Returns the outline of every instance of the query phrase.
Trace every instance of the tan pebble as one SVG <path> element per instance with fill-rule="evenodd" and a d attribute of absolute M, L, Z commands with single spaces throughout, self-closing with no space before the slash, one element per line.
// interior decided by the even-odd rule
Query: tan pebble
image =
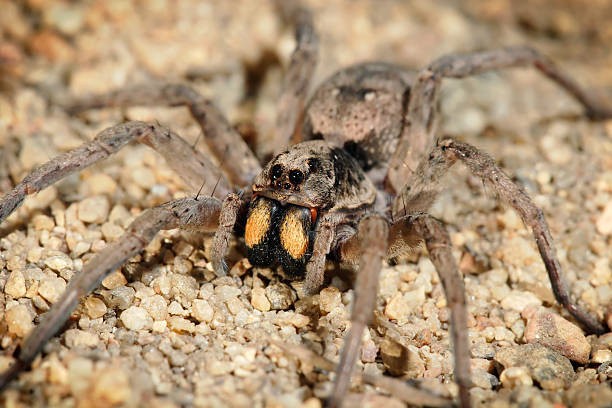
<path fill-rule="evenodd" d="M 572 360 L 583 364 L 588 362 L 591 349 L 590 344 L 579 327 L 560 316 L 543 308 L 535 310 L 529 308 L 524 315 L 527 319 L 527 322 L 524 333 L 524 338 L 527 343 L 535 343 L 543 345 L 558 352 L 562 355 Z"/>
<path fill-rule="evenodd" d="M 88 177 L 84 181 L 84 183 L 87 187 L 87 191 L 88 195 L 111 195 L 115 193 L 117 185 L 114 179 L 108 175 L 104 173 L 95 173 Z"/>
<path fill-rule="evenodd" d="M 105 196 L 100 195 L 84 199 L 78 204 L 78 219 L 87 223 L 103 223 L 107 219 L 110 207 L 108 200 Z"/>
<path fill-rule="evenodd" d="M 212 321 L 214 315 L 214 311 L 207 300 L 199 299 L 195 299 L 192 303 L 191 313 L 194 318 L 201 322 L 208 322 Z"/>
<path fill-rule="evenodd" d="M 500 225 L 504 228 L 518 230 L 523 228 L 523 223 L 519 215 L 512 209 L 506 209 L 503 214 L 498 215 L 497 220 Z"/>
<path fill-rule="evenodd" d="M 154 321 L 152 327 L 152 331 L 159 333 L 162 333 L 166 331 L 168 326 L 167 321 L 165 320 L 162 320 L 158 321 Z"/>
<path fill-rule="evenodd" d="M 51 204 L 57 197 L 57 188 L 53 186 L 44 189 L 24 202 L 23 207 L 29 210 L 42 209 L 47 209 Z"/>
<path fill-rule="evenodd" d="M 592 362 L 600 364 L 610 361 L 612 361 L 612 350 L 607 350 L 601 349 L 594 352 L 593 353 L 591 360 Z"/>
<path fill-rule="evenodd" d="M 38 263 L 42 258 L 43 252 L 44 252 L 43 248 L 39 247 L 33 247 L 35 248 L 30 248 L 27 253 L 26 258 L 30 263 Z"/>
<path fill-rule="evenodd" d="M 266 296 L 270 302 L 271 306 L 271 310 L 284 310 L 288 309 L 292 305 L 295 300 L 296 296 L 295 292 L 287 285 L 283 283 L 278 282 L 270 285 L 265 288 Z"/>
<path fill-rule="evenodd" d="M 416 348 L 404 346 L 389 337 L 386 337 L 380 345 L 380 350 L 383 363 L 392 375 L 407 375 L 411 378 L 422 376 L 425 370 L 425 364 L 419 355 Z"/>
<path fill-rule="evenodd" d="M 61 363 L 56 354 L 50 354 L 41 364 L 41 368 L 46 369 L 49 383 L 53 384 L 57 384 L 66 385 L 68 382 L 68 371 L 66 367 Z"/>
<path fill-rule="evenodd" d="M 110 212 L 108 219 L 110 223 L 111 222 L 121 226 L 125 228 L 132 222 L 134 217 L 130 213 L 124 206 L 120 205 L 115 205 Z"/>
<path fill-rule="evenodd" d="M 51 303 L 55 303 L 60 297 L 63 293 L 66 287 L 66 282 L 62 278 L 56 277 L 51 277 L 47 276 L 42 279 L 38 288 L 38 292 L 42 298 L 46 300 Z"/>
<path fill-rule="evenodd" d="M 505 347 L 498 350 L 495 354 L 495 361 L 506 368 L 515 367 L 526 367 L 529 371 L 530 377 L 537 381 L 543 389 L 550 390 L 557 390 L 569 387 L 573 380 L 575 375 L 573 367 L 569 359 L 561 355 L 557 352 L 542 345 L 538 344 L 525 344 L 523 345 Z"/>
<path fill-rule="evenodd" d="M 134 182 L 140 187 L 144 189 L 149 189 L 154 185 L 156 181 L 155 176 L 152 171 L 148 168 L 144 167 L 138 167 L 133 169 L 131 173 L 131 177 Z"/>
<path fill-rule="evenodd" d="M 91 248 L 91 244 L 83 241 L 80 241 L 75 244 L 73 249 L 72 250 L 72 254 L 73 252 L 74 256 L 79 256 L 87 252 Z"/>
<path fill-rule="evenodd" d="M 100 406 L 118 406 L 123 404 L 130 400 L 132 391 L 131 392 L 130 381 L 128 377 L 128 373 L 121 367 L 111 367 L 102 370 L 96 374 L 96 380 L 94 383 L 91 400 Z"/>
<path fill-rule="evenodd" d="M 116 240 L 123 235 L 124 231 L 122 227 L 111 222 L 105 222 L 101 227 L 101 231 L 104 238 L 107 242 L 115 241 Z"/>
<path fill-rule="evenodd" d="M 70 269 L 74 266 L 72 260 L 67 254 L 56 254 L 45 258 L 44 262 L 46 266 L 55 271 L 60 271 L 64 269 Z"/>
<path fill-rule="evenodd" d="M 148 314 L 156 321 L 165 320 L 169 312 L 169 310 L 166 299 L 162 295 L 154 294 L 156 295 L 149 296 L 142 299 L 140 306 L 147 310 Z"/>
<path fill-rule="evenodd" d="M 322 403 L 320 399 L 318 398 L 311 397 L 302 403 L 301 408 L 322 408 Z"/>
<path fill-rule="evenodd" d="M 482 369 L 477 368 L 471 372 L 471 376 L 472 384 L 476 387 L 483 389 L 488 389 L 486 390 L 492 389 L 493 385 L 491 381 L 493 376 L 486 371 Z"/>
<path fill-rule="evenodd" d="M 91 251 L 95 253 L 100 252 L 105 249 L 106 245 L 106 243 L 104 240 L 100 239 L 95 239 L 91 244 Z"/>
<path fill-rule="evenodd" d="M 121 313 L 120 318 L 125 327 L 131 330 L 146 330 L 150 329 L 153 323 L 153 319 L 150 317 L 145 309 L 137 306 L 131 306 L 125 310 Z"/>
<path fill-rule="evenodd" d="M 228 310 L 231 314 L 235 316 L 241 311 L 244 309 L 244 306 L 240 299 L 236 298 L 232 298 L 228 300 L 227 299 L 226 303 Z"/>
<path fill-rule="evenodd" d="M 293 313 L 290 319 L 290 322 L 293 326 L 297 328 L 301 328 L 305 327 L 309 324 L 310 320 L 308 316 L 303 315 L 299 313 Z"/>
<path fill-rule="evenodd" d="M 189 311 L 185 310 L 178 301 L 173 301 L 168 305 L 167 310 L 168 314 L 172 315 L 187 316 L 189 315 Z"/>
<path fill-rule="evenodd" d="M 34 225 L 35 230 L 41 231 L 42 230 L 52 230 L 55 225 L 53 218 L 50 217 L 46 215 L 41 214 L 37 214 L 37 215 L 33 217 L 32 221 L 33 227 Z"/>
<path fill-rule="evenodd" d="M 6 294 L 16 299 L 25 296 L 26 292 L 26 288 L 25 279 L 23 274 L 21 270 L 15 270 L 10 273 L 5 285 L 4 290 Z"/>
<path fill-rule="evenodd" d="M 403 293 L 397 292 L 389 301 L 384 312 L 387 317 L 397 320 L 400 324 L 406 322 L 409 316 L 422 308 L 422 306 L 425 300 L 425 294 L 424 287 L 421 286 L 411 291 Z"/>
<path fill-rule="evenodd" d="M 251 296 L 251 305 L 256 309 L 260 311 L 265 312 L 269 311 L 271 307 L 270 301 L 267 298 L 265 294 L 265 289 L 261 287 L 256 287 L 252 289 Z"/>
<path fill-rule="evenodd" d="M 174 331 L 180 333 L 191 333 L 195 332 L 195 324 L 192 322 L 182 317 L 178 316 L 170 316 L 167 320 L 169 328 Z"/>
<path fill-rule="evenodd" d="M 5 319 L 9 333 L 15 336 L 23 338 L 33 329 L 32 317 L 28 309 L 25 305 L 19 304 L 5 311 Z"/>
<path fill-rule="evenodd" d="M 525 291 L 513 290 L 501 300 L 501 306 L 505 309 L 509 309 L 514 310 L 519 312 L 523 311 L 526 307 L 531 306 L 540 306 L 543 302 L 532 293 Z"/>
<path fill-rule="evenodd" d="M 97 346 L 100 342 L 100 339 L 93 333 L 87 331 L 76 329 L 68 329 L 64 334 L 64 341 L 67 347 L 71 348 L 78 347 L 88 347 L 92 348 Z"/>
<path fill-rule="evenodd" d="M 107 289 L 114 289 L 118 287 L 123 286 L 127 284 L 127 280 L 121 271 L 117 270 L 102 280 L 102 285 Z"/>
<path fill-rule="evenodd" d="M 602 213 L 598 217 L 596 221 L 596 228 L 599 233 L 604 235 L 608 235 L 612 234 L 612 201 L 607 203 Z"/>
<path fill-rule="evenodd" d="M 502 371 L 500 378 L 502 385 L 506 388 L 510 388 L 510 389 L 522 386 L 530 386 L 534 383 L 530 375 L 528 368 L 519 366 L 520 367 L 510 367 Z"/>
<path fill-rule="evenodd" d="M 100 299 L 94 296 L 88 296 L 84 303 L 85 310 L 87 314 L 91 319 L 95 319 L 103 317 L 107 313 L 107 308 L 104 302 Z"/>
<path fill-rule="evenodd" d="M 320 308 L 323 313 L 331 313 L 335 309 L 342 306 L 341 298 L 341 294 L 337 287 L 327 287 L 320 291 L 319 298 L 319 304 Z"/>

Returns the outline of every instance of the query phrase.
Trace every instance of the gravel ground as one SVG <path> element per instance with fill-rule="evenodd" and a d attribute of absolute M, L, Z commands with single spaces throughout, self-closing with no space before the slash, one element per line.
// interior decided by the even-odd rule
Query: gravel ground
<path fill-rule="evenodd" d="M 249 268 L 238 244 L 230 254 L 231 276 L 216 279 L 209 264 L 210 238 L 178 231 L 161 233 L 143 252 L 103 282 L 102 287 L 82 301 L 63 334 L 52 340 L 31 371 L 20 376 L 0 397 L 6 407 L 45 406 L 145 406 L 154 407 L 203 406 L 319 406 L 331 388 L 326 359 L 337 362 L 353 296 L 350 275 L 338 273 L 319 295 L 299 299 L 294 288 L 269 270 Z M 67 96 L 113 90 L 128 84 L 161 79 L 188 80 L 213 99 L 240 129 L 258 129 L 258 146 L 264 146 L 272 128 L 282 69 L 293 47 L 292 31 L 283 25 L 269 2 L 121 1 L 0 1 L 0 193 L 7 191 L 35 166 L 90 139 L 102 129 L 127 118 L 160 122 L 197 144 L 200 131 L 184 109 L 152 108 L 108 109 L 70 118 L 59 105 Z M 469 298 L 475 404 L 485 406 L 609 406 L 612 402 L 612 335 L 584 336 L 555 302 L 533 240 L 513 211 L 502 206 L 483 189 L 480 182 L 459 167 L 447 177 L 449 184 L 432 211 L 448 224 L 465 280 Z M 580 106 L 532 70 L 518 70 L 444 84 L 443 131 L 472 143 L 493 154 L 510 175 L 525 187 L 547 216 L 567 282 L 581 305 L 604 321 L 612 303 L 612 122 L 591 123 L 580 117 Z M 539 0 L 522 3 L 508 0 L 455 2 L 311 1 L 322 46 L 315 84 L 339 68 L 362 60 L 385 60 L 416 68 L 445 53 L 528 43 L 547 53 L 587 86 L 612 99 L 611 6 L 605 2 Z M 67 282 L 107 242 L 117 239 L 132 219 L 147 208 L 191 193 L 154 152 L 137 145 L 26 200 L 24 205 L 0 227 L 1 348 L 12 351 L 62 292 Z M 374 326 L 365 334 L 359 372 L 419 379 L 424 386 L 454 396 L 446 303 L 440 282 L 424 251 L 415 251 L 404 264 L 384 267 Z M 402 406 L 399 398 L 368 385 L 355 385 L 353 399 L 365 405 Z M 0 370 L 10 364 L 10 357 L 0 357 Z M 551 322 L 557 330 L 549 339 Z"/>

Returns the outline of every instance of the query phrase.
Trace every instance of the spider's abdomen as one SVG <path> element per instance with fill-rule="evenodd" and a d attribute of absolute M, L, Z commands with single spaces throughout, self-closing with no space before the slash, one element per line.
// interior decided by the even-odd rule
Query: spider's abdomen
<path fill-rule="evenodd" d="M 251 202 L 247 216 L 244 235 L 248 258 L 252 265 L 265 267 L 280 264 L 288 276 L 297 278 L 302 276 L 305 270 L 305 266 L 311 256 L 312 237 L 314 233 L 314 222 L 309 208 L 288 204 L 283 205 L 277 201 L 264 197 L 256 197 Z"/>

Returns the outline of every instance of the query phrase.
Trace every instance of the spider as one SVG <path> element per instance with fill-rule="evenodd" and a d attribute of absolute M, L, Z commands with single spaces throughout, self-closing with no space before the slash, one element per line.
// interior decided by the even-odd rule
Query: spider
<path fill-rule="evenodd" d="M 442 222 L 427 213 L 439 191 L 438 182 L 458 160 L 490 186 L 502 201 L 512 206 L 532 231 L 552 285 L 555 297 L 588 332 L 603 333 L 605 328 L 572 301 L 564 284 L 544 215 L 524 191 L 503 172 L 491 157 L 471 145 L 446 137 L 437 138 L 437 106 L 442 78 L 461 78 L 491 70 L 532 65 L 569 92 L 584 106 L 587 117 L 596 120 L 612 117 L 612 111 L 601 105 L 548 59 L 531 48 L 521 47 L 442 57 L 417 73 L 386 63 L 366 63 L 343 69 L 324 82 L 307 102 L 306 96 L 317 57 L 318 40 L 309 11 L 298 7 L 280 7 L 296 28 L 296 45 L 280 96 L 275 155 L 262 165 L 215 105 L 184 84 L 134 86 L 108 94 L 78 99 L 67 108 L 72 113 L 109 107 L 143 105 L 186 106 L 202 129 L 211 150 L 226 165 L 222 170 L 172 131 L 158 124 L 127 122 L 104 130 L 91 142 L 38 167 L 0 201 L 0 221 L 6 219 L 27 196 L 118 151 L 133 139 L 153 147 L 188 184 L 213 193 L 175 200 L 149 210 L 136 219 L 121 238 L 112 243 L 86 264 L 82 273 L 72 279 L 64 294 L 17 351 L 15 363 L 0 378 L 2 388 L 32 362 L 47 341 L 59 331 L 80 299 L 97 287 L 102 279 L 145 247 L 161 229 L 183 228 L 214 233 L 212 263 L 218 275 L 226 274 L 225 258 L 232 235 L 242 237 L 251 264 L 264 267 L 279 265 L 290 278 L 305 280 L 305 293 L 316 293 L 323 285 L 326 259 L 355 265 L 357 270 L 353 311 L 329 403 L 338 406 L 347 392 L 360 347 L 361 336 L 371 319 L 383 259 L 397 257 L 423 241 L 443 283 L 451 312 L 456 378 L 461 406 L 470 406 L 470 378 L 466 304 L 463 282 L 451 252 L 450 238 Z"/>

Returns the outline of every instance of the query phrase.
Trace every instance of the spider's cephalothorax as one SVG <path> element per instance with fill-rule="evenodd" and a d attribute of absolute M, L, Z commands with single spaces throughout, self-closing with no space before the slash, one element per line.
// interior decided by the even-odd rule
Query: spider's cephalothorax
<path fill-rule="evenodd" d="M 320 214 L 344 210 L 355 210 L 361 207 L 365 209 L 374 203 L 376 191 L 355 158 L 342 149 L 333 146 L 325 141 L 318 140 L 300 143 L 281 153 L 271 160 L 256 178 L 252 187 L 254 196 L 250 203 L 244 232 L 247 255 L 251 263 L 258 266 L 269 266 L 279 263 L 290 277 L 302 277 L 311 254 L 316 225 Z"/>

